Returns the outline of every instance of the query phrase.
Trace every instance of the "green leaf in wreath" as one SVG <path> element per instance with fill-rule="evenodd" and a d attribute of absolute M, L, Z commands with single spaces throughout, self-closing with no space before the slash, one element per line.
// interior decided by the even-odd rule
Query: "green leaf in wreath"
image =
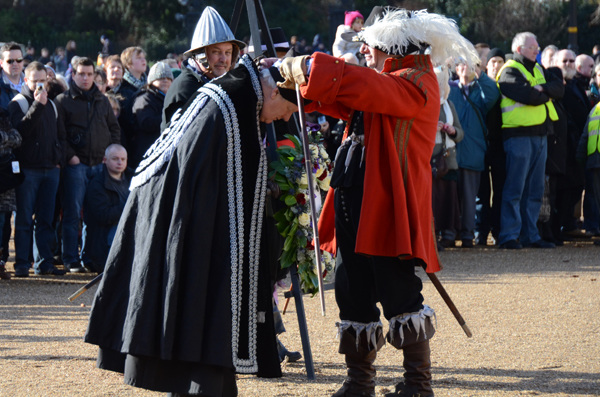
<path fill-rule="evenodd" d="M 288 206 L 292 206 L 296 204 L 297 202 L 296 198 L 294 196 L 290 195 L 289 195 L 285 197 L 285 204 Z"/>
<path fill-rule="evenodd" d="M 289 237 L 295 238 L 295 235 L 298 228 L 298 224 L 297 222 L 293 222 L 289 231 L 288 234 Z"/>
<path fill-rule="evenodd" d="M 283 251 L 283 252 L 280 259 L 281 266 L 282 268 L 286 268 L 292 265 L 296 262 L 297 258 L 297 250 L 289 250 L 287 251 Z"/>
<path fill-rule="evenodd" d="M 307 243 L 307 238 L 304 236 L 300 236 L 302 237 L 298 237 L 298 245 L 301 247 L 306 247 Z"/>
<path fill-rule="evenodd" d="M 284 251 L 288 251 L 294 249 L 295 251 L 295 238 L 292 236 L 288 236 L 285 240 L 283 249 Z"/>

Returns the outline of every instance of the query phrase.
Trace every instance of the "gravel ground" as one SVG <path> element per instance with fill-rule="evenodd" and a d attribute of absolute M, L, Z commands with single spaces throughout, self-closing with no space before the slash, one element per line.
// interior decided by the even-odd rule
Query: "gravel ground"
<path fill-rule="evenodd" d="M 600 248 L 586 240 L 552 250 L 525 249 L 520 251 L 499 250 L 495 248 L 453 249 L 440 253 L 445 269 L 437 274 L 474 334 L 468 339 L 423 272 L 425 300 L 437 313 L 437 334 L 432 340 L 433 383 L 436 396 L 600 396 L 600 317 Z M 66 298 L 93 277 L 76 274 L 63 277 L 32 276 L 27 279 L 0 280 L 0 396 L 154 396 L 163 395 L 124 385 L 119 375 L 95 369 L 96 348 L 82 342 L 95 287 L 72 303 Z M 239 396 L 328 396 L 337 390 L 345 375 L 343 357 L 337 353 L 336 325 L 337 315 L 332 284 L 326 284 L 327 316 L 321 316 L 318 298 L 304 297 L 317 380 L 307 381 L 304 360 L 283 365 L 284 378 L 260 379 L 253 376 L 239 376 Z M 400 354 L 390 346 L 384 346 L 377 359 L 377 396 L 391 391 L 402 372 Z M 289 349 L 301 350 L 293 300 L 284 319 L 288 332 L 280 338 Z"/>

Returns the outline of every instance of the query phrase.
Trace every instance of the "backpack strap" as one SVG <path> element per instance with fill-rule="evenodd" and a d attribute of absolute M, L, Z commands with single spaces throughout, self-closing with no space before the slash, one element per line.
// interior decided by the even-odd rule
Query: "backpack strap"
<path fill-rule="evenodd" d="M 18 103 L 23 113 L 26 114 L 29 109 L 29 103 L 26 97 L 20 93 L 19 93 L 11 100 Z M 48 100 L 52 106 L 55 114 L 56 119 L 58 119 L 58 113 L 57 108 L 53 101 L 49 98 Z"/>

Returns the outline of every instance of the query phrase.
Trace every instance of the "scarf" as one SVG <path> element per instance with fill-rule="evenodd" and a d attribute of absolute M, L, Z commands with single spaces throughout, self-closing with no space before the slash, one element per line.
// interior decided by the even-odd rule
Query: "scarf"
<path fill-rule="evenodd" d="M 442 110 L 446 117 L 446 123 L 452 125 L 454 120 L 452 112 L 447 100 L 445 98 L 441 103 Z M 456 146 L 455 142 L 446 134 L 444 134 L 445 138 L 445 145 L 447 149 Z M 442 144 L 442 135 L 440 130 L 436 133 L 435 144 Z"/>
<path fill-rule="evenodd" d="M 123 79 L 135 87 L 139 90 L 143 88 L 146 83 L 147 78 L 145 73 L 143 74 L 142 75 L 140 79 L 137 79 L 127 70 L 126 69 Z"/>

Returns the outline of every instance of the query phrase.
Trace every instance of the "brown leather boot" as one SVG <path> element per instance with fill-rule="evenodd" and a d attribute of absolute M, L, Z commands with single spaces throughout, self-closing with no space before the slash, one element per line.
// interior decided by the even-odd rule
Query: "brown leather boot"
<path fill-rule="evenodd" d="M 426 307 L 419 312 L 405 315 L 399 318 L 395 318 L 390 321 L 390 331 L 387 337 L 388 341 L 398 349 L 403 351 L 404 358 L 403 365 L 405 370 L 404 377 L 404 382 L 397 383 L 394 393 L 386 393 L 386 397 L 402 396 L 405 397 L 433 397 L 434 395 L 431 385 L 431 365 L 429 340 L 435 332 L 431 319 L 434 314 L 432 309 Z"/>
<path fill-rule="evenodd" d="M 400 396 L 407 397 L 433 397 L 434 395 L 431 385 L 431 366 L 429 340 L 410 345 L 403 348 L 404 356 L 403 366 L 406 372 L 404 374 L 404 382 L 401 382 L 395 386 L 395 392 L 386 394 L 386 397 Z"/>
<path fill-rule="evenodd" d="M 344 354 L 347 367 L 348 378 L 344 382 L 342 386 L 332 397 L 375 397 L 375 379 L 376 371 L 373 365 L 376 358 L 377 352 L 385 343 L 381 324 L 372 323 L 370 324 L 363 324 L 356 330 L 352 327 L 347 327 L 343 330 L 343 325 L 337 324 L 340 328 L 340 342 L 339 353 Z"/>

